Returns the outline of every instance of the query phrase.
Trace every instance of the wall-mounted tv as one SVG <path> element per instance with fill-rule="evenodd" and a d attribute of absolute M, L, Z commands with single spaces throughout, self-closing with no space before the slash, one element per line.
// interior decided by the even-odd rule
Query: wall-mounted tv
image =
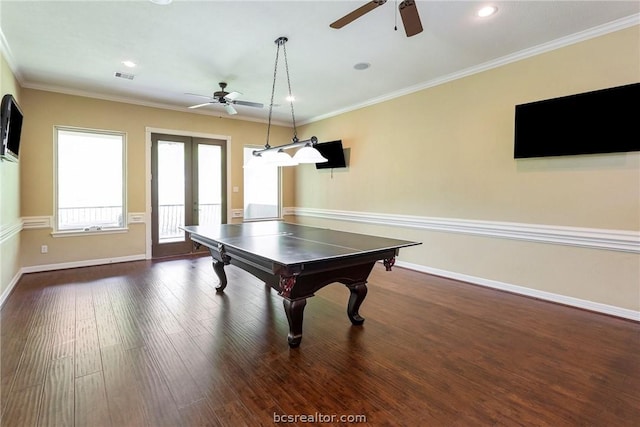
<path fill-rule="evenodd" d="M 328 161 L 323 163 L 316 163 L 316 169 L 324 169 L 343 168 L 347 166 L 344 151 L 341 140 L 337 140 L 335 141 L 325 142 L 316 144 L 315 147 Z"/>
<path fill-rule="evenodd" d="M 523 158 L 640 151 L 640 83 L 627 85 L 530 103 L 515 106 L 515 123 L 514 158 Z"/>
<path fill-rule="evenodd" d="M 0 136 L 2 142 L 0 146 L 0 156 L 5 159 L 17 161 L 19 156 L 21 133 L 23 118 L 23 114 L 14 97 L 7 93 L 2 99 L 0 107 Z"/>

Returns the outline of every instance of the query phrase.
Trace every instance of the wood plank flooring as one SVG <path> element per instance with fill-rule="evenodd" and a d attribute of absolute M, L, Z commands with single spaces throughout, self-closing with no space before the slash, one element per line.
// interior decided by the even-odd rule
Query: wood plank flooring
<path fill-rule="evenodd" d="M 345 313 L 349 290 L 339 283 L 323 289 L 306 305 L 302 346 L 289 350 L 286 339 L 288 328 L 281 298 L 251 275 L 231 266 L 227 267 L 229 285 L 221 296 L 214 291 L 217 282 L 208 257 L 159 261 L 143 261 L 24 275 L 1 311 L 1 426 L 269 426 L 298 417 L 296 425 L 310 425 L 300 415 L 323 416 L 314 425 L 347 425 L 341 417 L 355 424 L 377 426 L 583 426 L 640 426 L 640 324 L 397 268 L 391 273 L 376 265 L 369 281 L 369 294 L 359 312 L 367 319 L 362 327 L 352 327 Z"/>

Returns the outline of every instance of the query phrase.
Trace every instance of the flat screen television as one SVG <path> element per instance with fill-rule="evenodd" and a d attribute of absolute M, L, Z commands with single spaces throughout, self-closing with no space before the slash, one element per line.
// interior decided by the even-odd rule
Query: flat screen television
<path fill-rule="evenodd" d="M 7 93 L 2 99 L 0 107 L 0 135 L 2 143 L 0 147 L 0 156 L 5 159 L 17 161 L 19 156 L 21 133 L 23 118 L 23 114 L 14 97 Z"/>
<path fill-rule="evenodd" d="M 322 163 L 316 163 L 316 169 L 325 169 L 342 168 L 346 167 L 346 160 L 341 140 L 332 141 L 315 144 L 315 148 L 329 161 Z"/>
<path fill-rule="evenodd" d="M 523 158 L 621 152 L 640 151 L 640 83 L 627 85 L 530 103 L 515 106 L 514 158 Z"/>

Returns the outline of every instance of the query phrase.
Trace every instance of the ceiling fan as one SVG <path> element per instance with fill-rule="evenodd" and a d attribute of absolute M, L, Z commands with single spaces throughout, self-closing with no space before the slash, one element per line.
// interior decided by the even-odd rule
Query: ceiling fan
<path fill-rule="evenodd" d="M 263 108 L 263 104 L 259 103 L 239 100 L 237 98 L 242 95 L 240 92 L 232 91 L 234 92 L 226 92 L 225 89 L 228 83 L 220 82 L 219 85 L 222 90 L 214 92 L 213 96 L 209 96 L 194 94 L 187 94 L 190 95 L 208 98 L 208 102 L 203 103 L 190 106 L 187 108 L 194 109 L 213 104 L 222 104 L 229 115 L 235 115 L 237 112 L 233 105 L 239 105 L 259 108 Z"/>
<path fill-rule="evenodd" d="M 403 22 L 407 37 L 413 36 L 423 31 L 423 29 L 415 1 L 413 0 L 403 0 L 398 7 Z M 376 8 L 385 4 L 388 0 L 373 0 L 353 11 L 329 25 L 332 28 L 339 29 L 350 23 Z"/>

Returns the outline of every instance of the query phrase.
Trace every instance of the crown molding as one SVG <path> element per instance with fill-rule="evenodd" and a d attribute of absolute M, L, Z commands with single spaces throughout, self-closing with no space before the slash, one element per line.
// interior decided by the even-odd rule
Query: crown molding
<path fill-rule="evenodd" d="M 0 26 L 0 53 L 4 58 L 19 84 L 23 87 L 24 80 L 15 62 L 12 52 L 3 32 Z"/>
<path fill-rule="evenodd" d="M 129 97 L 108 95 L 100 93 L 69 88 L 60 86 L 37 84 L 26 82 L 20 85 L 24 88 L 73 96 L 77 96 L 106 101 L 122 103 L 145 107 L 182 112 L 185 113 L 205 115 L 224 119 L 245 121 L 258 123 L 267 124 L 267 120 L 249 117 L 239 117 L 236 115 L 231 116 L 227 115 L 222 115 L 218 112 L 206 110 L 195 110 L 168 104 L 158 102 L 146 101 Z M 293 124 L 272 120 L 272 125 L 287 127 L 292 127 Z"/>

